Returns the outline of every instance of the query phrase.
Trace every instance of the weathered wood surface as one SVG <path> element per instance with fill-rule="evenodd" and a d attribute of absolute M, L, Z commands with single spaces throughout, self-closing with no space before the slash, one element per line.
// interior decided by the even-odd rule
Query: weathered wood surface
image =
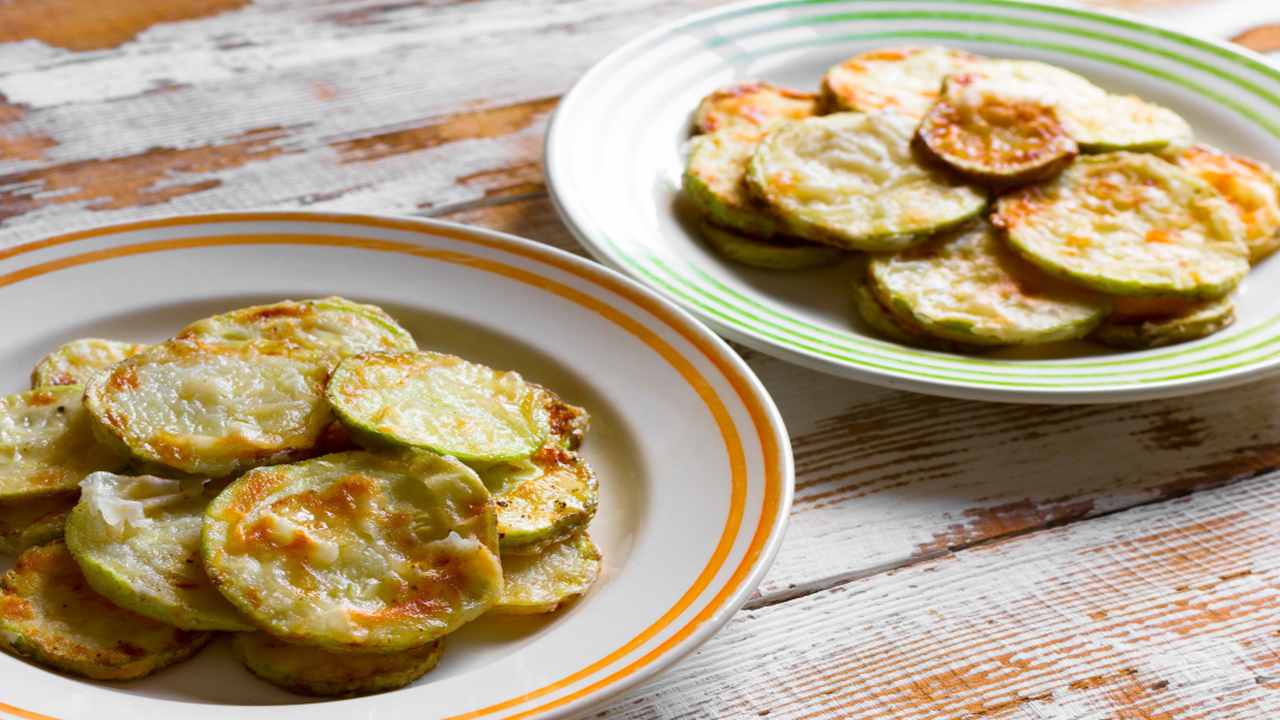
<path fill-rule="evenodd" d="M 1254 658 L 1275 645 L 1274 606 L 1160 634 L 1056 611 L 1095 598 L 1101 608 L 1149 608 L 1166 575 L 1189 579 L 1168 597 L 1218 608 L 1239 583 L 1269 583 L 1263 538 L 1276 479 L 1247 479 L 1280 467 L 1280 382 L 1189 399 L 1106 407 L 1015 407 L 926 398 L 840 381 L 743 350 L 777 400 L 792 432 L 799 476 L 795 511 L 784 548 L 746 616 L 675 674 L 618 702 L 608 714 L 626 717 L 738 717 L 768 710 L 782 717 L 1266 717 L 1274 686 Z M 0 0 L 0 246 L 105 223 L 178 212 L 274 207 L 414 213 L 493 227 L 581 253 L 547 201 L 540 161 L 542 136 L 557 99 L 596 58 L 654 23 L 715 4 L 710 0 L 425 1 L 175 0 L 168 3 Z M 1125 0 L 1126 10 L 1151 10 L 1168 22 L 1210 17 L 1213 31 L 1266 52 L 1280 47 L 1280 9 L 1234 0 Z M 1247 548 L 1260 565 L 1250 577 L 1214 584 L 1196 579 L 1232 548 Z M 1129 532 L 1130 525 L 1177 527 L 1178 556 Z M 1122 550 L 1085 551 L 1125 537 Z M 1229 635 L 1228 651 L 1205 650 Z"/>
<path fill-rule="evenodd" d="M 965 550 L 886 574 L 847 583 L 791 601 L 740 613 L 719 635 L 662 680 L 615 703 L 595 717 L 637 720 L 696 718 L 975 720 L 1123 719 L 1130 720 L 1280 718 L 1280 476 L 1273 476 Z"/>

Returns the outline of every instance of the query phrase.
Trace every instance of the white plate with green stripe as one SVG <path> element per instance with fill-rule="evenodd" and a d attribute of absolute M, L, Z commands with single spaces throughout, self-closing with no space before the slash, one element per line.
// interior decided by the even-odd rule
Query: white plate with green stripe
<path fill-rule="evenodd" d="M 725 337 L 793 362 L 862 381 L 939 395 L 996 401 L 1050 403 L 1114 402 L 1189 394 L 1253 381 L 1280 369 L 1280 257 L 1262 262 L 1241 288 L 1236 325 L 1202 341 L 1156 350 L 1120 353 L 1083 343 L 1025 352 L 964 356 L 908 348 L 875 338 L 856 321 L 848 290 L 850 266 L 798 272 L 757 272 L 721 260 L 699 242 L 678 195 L 692 111 L 700 98 L 717 87 L 757 78 L 813 91 L 826 68 L 855 53 L 889 44 L 942 44 L 991 56 L 1042 60 L 1079 72 L 1111 91 L 1133 93 L 1175 109 L 1191 122 L 1198 139 L 1280 167 L 1280 72 L 1258 56 L 1214 41 L 1192 37 L 1130 18 L 1053 5 L 996 0 L 803 0 L 730 5 L 661 27 L 621 47 L 590 70 L 561 103 L 549 131 L 546 164 L 552 195 L 568 227 L 597 258 L 635 277 L 689 309 Z"/>

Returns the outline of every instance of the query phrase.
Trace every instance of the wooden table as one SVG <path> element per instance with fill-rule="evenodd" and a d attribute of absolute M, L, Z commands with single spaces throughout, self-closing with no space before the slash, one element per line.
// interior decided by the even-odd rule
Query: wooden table
<path fill-rule="evenodd" d="M 743 351 L 779 403 L 792 432 L 798 472 L 795 509 L 785 546 L 756 597 L 714 640 L 659 679 L 618 699 L 598 714 L 614 718 L 1004 718 L 1035 719 L 1280 718 L 1280 381 L 1187 399 L 1119 406 L 1035 407 L 983 404 L 915 396 L 831 378 Z M 540 164 L 546 118 L 577 76 L 603 54 L 653 24 L 714 4 L 708 1 L 346 0 L 0 0 L 0 247 L 95 225 L 161 214 L 268 206 L 415 214 L 484 225 L 581 252 L 550 209 Z M 1280 49 L 1280 5 L 1270 1 L 1118 0 L 1113 4 L 1267 50 Z"/>

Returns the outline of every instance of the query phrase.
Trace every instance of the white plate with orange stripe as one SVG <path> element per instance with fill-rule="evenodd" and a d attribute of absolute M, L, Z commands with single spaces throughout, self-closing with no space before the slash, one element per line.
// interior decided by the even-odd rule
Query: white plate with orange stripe
<path fill-rule="evenodd" d="M 413 333 L 420 345 L 519 372 L 592 411 L 592 428 L 582 449 L 601 479 L 601 508 L 590 528 L 605 557 L 602 577 L 588 595 L 552 616 L 478 620 L 452 636 L 439 668 L 405 689 L 356 699 L 322 702 L 291 695 L 259 681 L 238 665 L 222 641 L 188 661 L 140 682 L 113 684 L 74 680 L 0 653 L 0 718 L 202 718 L 502 718 L 557 717 L 576 712 L 655 674 L 711 636 L 748 598 L 778 549 L 790 504 L 794 474 L 785 428 L 764 388 L 729 347 L 672 304 L 623 276 L 560 251 L 505 235 L 444 223 L 350 215 L 263 212 L 179 217 L 97 229 L 0 250 L 0 323 L 6 340 L 0 365 L 8 393 L 24 389 L 31 366 L 50 348 L 75 337 L 94 336 L 149 341 L 165 338 L 190 320 L 228 308 L 282 299 L 337 294 L 384 307 Z"/>

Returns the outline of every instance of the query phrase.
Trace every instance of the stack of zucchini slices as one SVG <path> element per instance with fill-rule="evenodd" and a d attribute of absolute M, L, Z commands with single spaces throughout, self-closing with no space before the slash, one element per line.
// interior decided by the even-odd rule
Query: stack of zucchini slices
<path fill-rule="evenodd" d="M 1041 62 L 987 58 L 943 47 L 889 47 L 854 56 L 827 71 L 816 96 L 758 83 L 718 90 L 703 100 L 696 113 L 683 184 L 686 196 L 701 214 L 701 234 L 711 248 L 729 259 L 758 268 L 787 271 L 833 264 L 855 253 L 854 305 L 867 328 L 896 342 L 951 352 L 1089 338 L 1122 349 L 1150 348 L 1203 337 L 1229 326 L 1236 316 L 1231 295 L 1254 264 L 1280 247 L 1280 176 L 1256 161 L 1194 143 L 1190 126 L 1174 112 L 1138 97 L 1110 93 L 1072 72 Z"/>
<path fill-rule="evenodd" d="M 588 413 L 524 378 L 442 353 L 419 350 L 412 336 L 380 308 L 335 297 L 244 308 L 195 322 L 164 342 L 150 346 L 95 339 L 76 340 L 57 349 L 34 368 L 32 390 L 0 399 L 0 552 L 18 555 L 15 567 L 0 582 L 0 648 L 62 671 L 106 681 L 136 679 L 191 656 L 220 632 L 233 632 L 232 649 L 250 671 L 275 685 L 307 695 L 348 696 L 404 687 L 437 665 L 446 635 L 483 615 L 548 613 L 587 591 L 599 573 L 602 557 L 586 531 L 597 507 L 597 478 L 577 451 L 588 425 Z"/>

